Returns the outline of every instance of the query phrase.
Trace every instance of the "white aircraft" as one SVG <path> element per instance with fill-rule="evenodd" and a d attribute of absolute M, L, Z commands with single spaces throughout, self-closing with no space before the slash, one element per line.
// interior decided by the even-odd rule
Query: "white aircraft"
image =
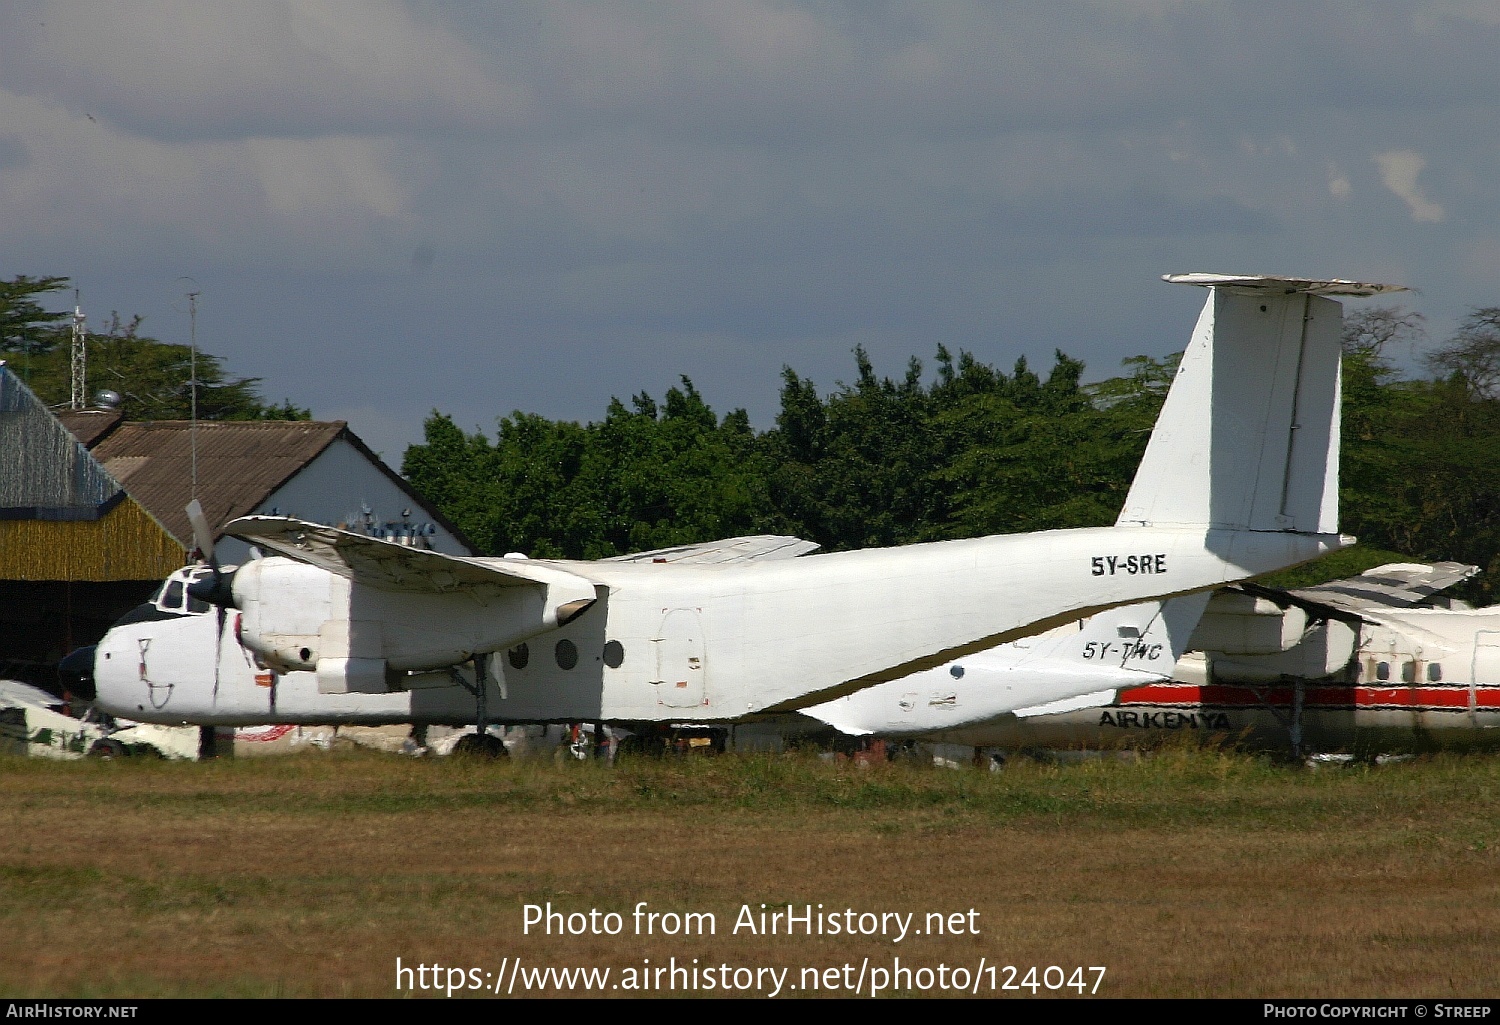
<path fill-rule="evenodd" d="M 1180 733 L 1223 734 L 1271 749 L 1378 752 L 1500 746 L 1500 606 L 1472 610 L 1461 603 L 1434 607 L 1437 592 L 1476 573 L 1477 567 L 1442 563 L 1385 565 L 1354 578 L 1312 588 L 1281 591 L 1246 584 L 1215 596 L 1190 644 L 1195 649 L 1180 661 L 1170 679 L 1122 691 L 1116 701 L 1086 710 L 1061 710 L 1022 721 L 1012 720 L 958 742 L 1007 747 L 1114 746 L 1143 743 Z"/>
<path fill-rule="evenodd" d="M 1012 641 L 939 667 L 865 689 L 832 701 L 801 709 L 798 715 L 829 726 L 846 735 L 902 739 L 909 738 L 984 746 L 974 738 L 1002 723 L 1112 704 L 1120 691 L 1168 680 L 1210 598 L 1210 592 L 1201 593 L 1110 610 L 1037 636 Z"/>
<path fill-rule="evenodd" d="M 225 615 L 233 619 L 232 636 L 267 684 L 256 722 L 307 714 L 324 723 L 345 700 L 361 710 L 387 700 L 403 720 L 454 715 L 483 726 L 489 722 L 722 723 L 815 705 L 1122 605 L 1206 591 L 1317 557 L 1350 543 L 1337 529 L 1341 306 L 1328 296 L 1367 296 L 1395 286 L 1259 276 L 1179 275 L 1166 280 L 1208 286 L 1209 297 L 1115 527 L 1061 530 L 794 558 L 571 561 L 450 557 L 287 518 L 246 516 L 225 531 L 278 554 L 199 581 L 186 591 L 221 610 L 201 621 L 220 634 L 218 683 L 232 654 L 223 638 Z M 235 701 L 219 704 L 220 689 L 189 686 L 197 667 L 160 643 L 161 626 L 142 621 L 115 627 L 98 647 L 94 664 L 100 705 L 133 717 L 215 724 L 247 721 Z M 1051 693 L 1054 701 L 1101 689 L 1098 680 L 1080 679 Z"/>

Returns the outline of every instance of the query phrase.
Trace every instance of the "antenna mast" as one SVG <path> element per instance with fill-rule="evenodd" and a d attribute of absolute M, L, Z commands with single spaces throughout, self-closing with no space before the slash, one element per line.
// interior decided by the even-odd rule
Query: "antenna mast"
<path fill-rule="evenodd" d="M 81 309 L 81 300 L 79 291 L 75 288 L 75 308 L 72 324 L 71 362 L 71 393 L 69 409 L 74 410 L 83 410 L 87 405 L 86 364 L 86 319 Z"/>
<path fill-rule="evenodd" d="M 190 323 L 190 392 L 191 414 L 190 433 L 191 455 L 191 498 L 196 501 L 198 481 L 196 424 L 197 426 L 197 396 L 199 383 L 196 374 L 196 303 L 199 293 L 198 289 L 188 292 Z"/>

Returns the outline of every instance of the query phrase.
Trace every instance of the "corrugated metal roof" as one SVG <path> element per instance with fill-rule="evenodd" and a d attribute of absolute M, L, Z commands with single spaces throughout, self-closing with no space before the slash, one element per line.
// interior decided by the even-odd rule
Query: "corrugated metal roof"
<path fill-rule="evenodd" d="M 346 430 L 346 422 L 280 421 L 200 421 L 197 426 L 197 495 L 216 533 L 227 521 L 254 511 L 269 495 L 310 462 Z M 185 547 L 192 547 L 192 530 L 184 510 L 192 496 L 192 427 L 188 421 L 123 422 L 92 449 L 93 456 L 108 471 L 117 466 L 131 496 L 164 525 Z"/>
<path fill-rule="evenodd" d="M 0 361 L 0 517 L 57 520 L 93 520 L 106 513 L 123 494 L 121 486 L 12 371 Z"/>
<path fill-rule="evenodd" d="M 65 427 L 86 447 L 91 448 L 110 430 L 121 422 L 122 416 L 118 411 L 90 410 L 63 410 L 55 414 Z"/>

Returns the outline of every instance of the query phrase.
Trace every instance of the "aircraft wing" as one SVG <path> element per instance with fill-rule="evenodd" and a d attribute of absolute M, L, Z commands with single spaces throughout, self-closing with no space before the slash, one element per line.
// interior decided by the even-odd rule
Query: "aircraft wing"
<path fill-rule="evenodd" d="M 570 583 L 592 595 L 593 583 L 578 575 L 547 564 L 521 559 L 469 559 L 407 546 L 343 530 L 286 517 L 250 516 L 237 519 L 226 525 L 223 532 L 276 553 L 359 582 L 386 589 L 422 592 L 448 592 L 478 586 L 493 588 Z"/>
<path fill-rule="evenodd" d="M 12 705 L 31 706 L 51 710 L 52 706 L 62 704 L 62 699 L 36 687 L 19 681 L 9 680 L 0 680 L 0 706 Z"/>
<path fill-rule="evenodd" d="M 717 564 L 735 562 L 789 559 L 814 551 L 820 547 L 818 543 L 789 536 L 757 535 L 726 539 L 710 542 L 677 546 L 612 557 L 600 561 L 702 564 Z"/>
<path fill-rule="evenodd" d="M 1357 576 L 1305 588 L 1291 589 L 1287 594 L 1300 601 L 1326 606 L 1339 611 L 1361 615 L 1392 609 L 1404 609 L 1422 604 L 1434 595 L 1479 573 L 1480 567 L 1452 562 L 1441 562 L 1430 564 L 1395 563 L 1378 566 Z"/>

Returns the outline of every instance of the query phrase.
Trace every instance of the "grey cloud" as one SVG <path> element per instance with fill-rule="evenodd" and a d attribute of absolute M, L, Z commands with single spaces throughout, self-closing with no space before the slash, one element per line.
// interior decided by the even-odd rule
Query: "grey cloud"
<path fill-rule="evenodd" d="M 492 72 L 491 63 L 436 19 L 414 17 L 397 3 L 353 8 L 337 4 L 272 3 L 208 5 L 172 0 L 130 5 L 80 5 L 63 0 L 0 11 L 0 85 L 19 93 L 55 97 L 72 109 L 90 111 L 142 137 L 163 140 L 216 140 L 271 136 L 306 137 L 324 134 L 425 134 L 504 126 L 522 117 L 529 104 L 524 89 L 509 87 Z"/>
<path fill-rule="evenodd" d="M 1348 275 L 1430 286 L 1421 299 L 1434 325 L 1451 309 L 1500 300 L 1475 254 L 1494 251 L 1483 226 L 1500 223 L 1493 60 L 1500 28 L 1454 5 L 1146 2 L 904 5 L 746 2 L 718 4 L 377 6 L 368 25 L 313 17 L 340 7 L 136 5 L 128 12 L 42 3 L 0 11 L 0 110 L 17 159 L 0 179 L 0 237 L 8 273 L 76 273 L 90 301 L 148 315 L 148 327 L 173 338 L 172 282 L 186 272 L 204 284 L 204 335 L 232 367 L 321 414 L 380 404 L 379 447 L 399 454 L 398 409 L 414 441 L 421 415 L 436 404 L 475 424 L 519 406 L 554 416 L 597 417 L 609 395 L 660 389 L 689 372 L 719 409 L 746 404 L 762 425 L 774 411 L 777 368 L 788 361 L 823 384 L 851 375 L 850 347 L 864 343 L 887 373 L 942 341 L 1006 364 L 1023 350 L 1044 363 L 1057 345 L 1108 374 L 1124 355 L 1180 349 L 1198 297 L 1156 283 L 1159 272 L 1202 269 Z M 1383 184 L 1373 153 L 1421 153 L 1420 193 L 1448 215 L 1411 232 L 1411 210 Z"/>
<path fill-rule="evenodd" d="M 14 136 L 0 135 L 0 170 L 24 166 L 28 161 L 27 149 L 21 139 Z"/>
<path fill-rule="evenodd" d="M 49 4 L 0 16 L 0 85 L 56 96 L 75 109 L 93 109 L 148 138 L 232 138 L 260 135 L 485 133 L 536 138 L 628 126 L 656 137 L 782 147 L 872 136 L 971 136 L 997 132 L 1162 124 L 1180 117 L 1234 118 L 1255 112 L 1297 115 L 1313 110 L 1424 109 L 1496 95 L 1492 64 L 1500 26 L 1459 19 L 1437 7 L 1419 19 L 1407 4 L 1159 4 L 942 5 L 911 9 L 837 4 L 506 5 L 498 8 L 363 8 L 358 18 L 337 5 L 202 5 L 161 1 L 144 6 Z"/>

